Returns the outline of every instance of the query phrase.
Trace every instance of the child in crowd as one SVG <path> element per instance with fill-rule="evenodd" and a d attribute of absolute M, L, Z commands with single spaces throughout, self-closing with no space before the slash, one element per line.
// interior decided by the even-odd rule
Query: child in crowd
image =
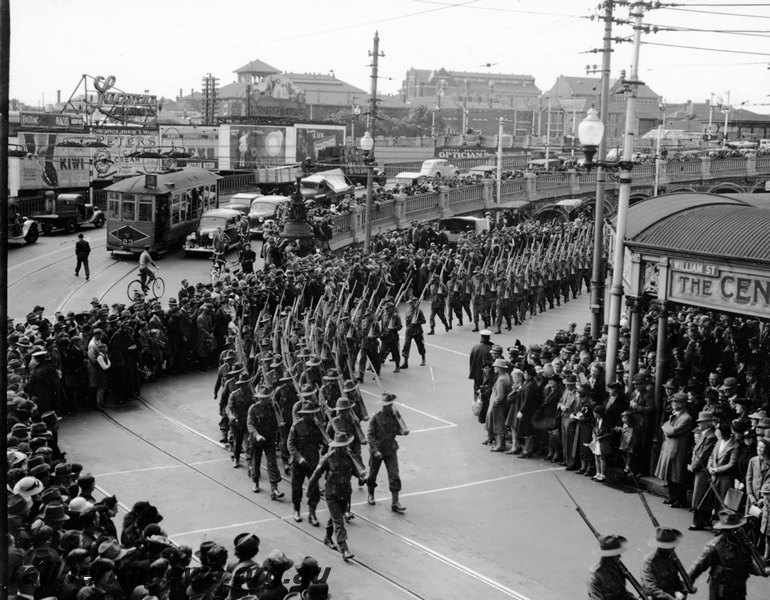
<path fill-rule="evenodd" d="M 618 448 L 622 455 L 624 464 L 624 472 L 629 476 L 632 472 L 635 452 L 637 441 L 633 425 L 633 411 L 627 410 L 621 414 L 622 425 L 616 429 L 621 432 L 619 447 Z"/>
<path fill-rule="evenodd" d="M 613 429 L 606 425 L 605 417 L 605 410 L 602 405 L 598 405 L 593 408 L 594 422 L 592 439 L 589 446 L 593 453 L 596 466 L 596 474 L 592 479 L 598 482 L 602 482 L 606 480 L 605 472 L 607 460 L 612 451 L 611 438 L 613 434 Z"/>

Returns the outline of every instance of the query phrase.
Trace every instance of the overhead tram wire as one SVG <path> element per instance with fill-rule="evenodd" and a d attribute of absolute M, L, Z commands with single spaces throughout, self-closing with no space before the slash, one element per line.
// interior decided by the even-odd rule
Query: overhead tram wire
<path fill-rule="evenodd" d="M 656 33 L 676 32 L 687 33 L 710 33 L 732 35 L 739 35 L 751 37 L 770 37 L 770 30 L 730 30 L 708 29 L 699 29 L 675 26 L 657 25 L 649 24 L 648 26 Z"/>
<path fill-rule="evenodd" d="M 695 46 L 670 44 L 653 42 L 642 41 L 641 44 L 646 45 L 659 46 L 676 48 L 718 52 L 725 53 L 754 55 L 765 56 L 770 56 L 770 53 L 765 53 L 724 49 Z"/>
<path fill-rule="evenodd" d="M 740 13 L 732 13 L 717 11 L 696 10 L 685 8 L 676 8 L 672 6 L 661 6 L 658 8 L 662 9 L 680 12 L 687 12 L 703 14 L 710 14 L 722 16 L 728 16 L 752 19 L 759 18 L 770 19 L 770 15 L 755 15 Z M 763 7 L 770 6 L 765 4 Z M 733 4 L 728 6 L 734 6 Z"/>

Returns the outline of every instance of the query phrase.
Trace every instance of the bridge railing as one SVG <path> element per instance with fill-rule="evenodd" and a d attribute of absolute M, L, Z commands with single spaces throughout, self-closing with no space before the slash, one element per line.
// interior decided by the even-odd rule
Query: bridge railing
<path fill-rule="evenodd" d="M 412 219 L 434 220 L 493 208 L 496 204 L 495 179 L 484 179 L 480 185 L 451 188 L 442 185 L 438 191 L 411 196 L 397 195 L 394 200 L 382 203 L 376 207 L 372 222 L 379 229 L 406 228 Z M 530 202 L 536 211 L 550 206 L 554 200 L 578 196 L 585 197 L 595 192 L 597 175 L 595 171 L 587 172 L 570 171 L 537 175 L 529 173 L 522 177 L 501 182 L 501 202 L 503 206 L 517 201 Z M 665 190 L 671 185 L 684 183 L 703 184 L 716 180 L 739 178 L 741 186 L 746 187 L 746 178 L 760 178 L 770 176 L 770 156 L 711 160 L 707 158 L 699 161 L 670 162 L 660 165 L 659 184 Z M 356 206 L 346 222 L 341 216 L 335 219 L 335 237 L 332 243 L 334 248 L 362 241 L 365 221 L 363 207 Z M 649 194 L 655 178 L 655 164 L 635 165 L 632 174 L 632 186 L 639 192 Z M 606 188 L 612 190 L 619 186 L 613 174 L 609 174 Z"/>

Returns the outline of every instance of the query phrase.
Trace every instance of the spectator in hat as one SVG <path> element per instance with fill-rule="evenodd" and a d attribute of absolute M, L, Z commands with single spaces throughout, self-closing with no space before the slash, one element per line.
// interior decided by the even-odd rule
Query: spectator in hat
<path fill-rule="evenodd" d="M 109 340 L 108 351 L 110 363 L 109 374 L 109 385 L 113 395 L 118 404 L 122 404 L 132 397 L 137 397 L 139 393 L 138 357 L 139 353 L 137 344 L 133 337 L 132 320 L 129 312 L 127 316 L 121 317 L 118 329 Z"/>
<path fill-rule="evenodd" d="M 686 409 L 687 396 L 681 392 L 677 392 L 670 397 L 671 414 L 667 421 L 663 423 L 662 428 L 664 439 L 654 475 L 667 483 L 669 498 L 663 502 L 675 508 L 683 508 L 687 506 L 686 497 L 687 470 L 688 452 L 690 445 L 691 435 L 694 425 L 692 418 Z"/>
<path fill-rule="evenodd" d="M 289 593 L 295 593 L 300 594 L 306 590 L 316 579 L 321 573 L 321 568 L 318 562 L 314 557 L 306 556 L 296 568 L 297 573 L 300 578 L 300 583 L 289 588 Z"/>
<path fill-rule="evenodd" d="M 50 357 L 47 351 L 41 350 L 33 354 L 33 358 L 38 361 L 38 366 L 31 370 L 29 378 L 24 390 L 35 400 L 39 413 L 50 411 L 54 411 L 61 412 L 61 392 L 62 388 L 61 379 L 56 370 L 50 362 Z"/>
<path fill-rule="evenodd" d="M 29 565 L 23 565 L 15 572 L 12 583 L 15 587 L 17 591 L 15 597 L 17 599 L 30 600 L 40 598 L 40 574 L 36 567 Z"/>
<path fill-rule="evenodd" d="M 58 596 L 59 600 L 75 600 L 80 589 L 89 584 L 90 577 L 91 557 L 88 551 L 83 548 L 75 548 L 66 555 L 65 563 L 68 570 L 64 576 L 60 579 Z"/>
<path fill-rule="evenodd" d="M 276 549 L 270 552 L 263 562 L 262 566 L 268 576 L 263 592 L 260 600 L 283 600 L 288 593 L 288 589 L 283 584 L 283 576 L 286 571 L 294 565 L 293 561 L 286 556 L 282 551 Z"/>
<path fill-rule="evenodd" d="M 78 277 L 81 266 L 83 267 L 87 282 L 90 278 L 90 272 L 88 258 L 91 251 L 90 244 L 85 238 L 83 233 L 79 233 L 75 245 L 76 264 L 75 271 L 75 276 Z"/>
<path fill-rule="evenodd" d="M 98 410 L 103 410 L 106 408 L 105 395 L 109 382 L 108 372 L 112 364 L 109 357 L 108 346 L 103 343 L 98 343 L 95 360 L 93 383 L 94 382 L 96 406 Z"/>
<path fill-rule="evenodd" d="M 542 402 L 542 393 L 535 379 L 535 368 L 531 365 L 526 365 L 524 369 L 524 383 L 522 387 L 521 403 L 517 417 L 517 437 L 520 442 L 523 442 L 523 450 L 518 458 L 530 458 L 533 452 L 535 439 L 537 432 L 532 422 L 532 418 L 535 412 Z"/>
<path fill-rule="evenodd" d="M 730 424 L 721 423 L 715 428 L 716 443 L 713 451 L 710 456 L 708 464 L 708 470 L 719 494 L 718 505 L 723 503 L 728 490 L 732 487 L 736 472 L 738 456 L 738 444 L 735 438 Z"/>
<path fill-rule="evenodd" d="M 634 388 L 630 396 L 630 408 L 633 412 L 634 422 L 634 429 L 637 435 L 639 452 L 642 457 L 649 456 L 654 425 L 653 420 L 655 410 L 654 395 L 649 386 L 646 374 L 638 373 L 633 378 Z M 647 468 L 646 461 L 642 460 L 639 466 L 641 476 L 647 474 Z"/>
<path fill-rule="evenodd" d="M 494 439 L 494 445 L 489 452 L 504 452 L 506 448 L 504 439 L 507 401 L 508 396 L 512 388 L 512 381 L 509 372 L 510 363 L 501 358 L 494 360 L 493 367 L 495 370 L 495 378 L 490 395 L 489 408 L 487 415 L 487 428 L 489 437 Z"/>
<path fill-rule="evenodd" d="M 713 502 L 710 491 L 709 480 L 711 476 L 708 470 L 708 465 L 717 440 L 715 432 L 715 426 L 716 422 L 713 413 L 706 411 L 700 411 L 696 423 L 698 428 L 695 434 L 695 443 L 687 469 L 692 473 L 694 478 L 691 505 L 693 512 L 693 522 L 689 529 L 694 531 L 707 528 L 710 524 Z"/>

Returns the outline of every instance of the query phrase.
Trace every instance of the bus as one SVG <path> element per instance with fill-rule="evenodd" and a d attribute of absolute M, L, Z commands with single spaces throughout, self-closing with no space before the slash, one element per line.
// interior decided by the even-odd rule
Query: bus
<path fill-rule="evenodd" d="M 206 210 L 219 207 L 218 181 L 220 176 L 200 168 L 185 168 L 137 176 L 120 181 L 106 188 L 107 198 L 107 250 L 113 253 L 126 254 L 140 254 L 146 245 L 150 245 L 150 252 L 160 254 L 167 252 L 174 246 L 181 246 L 188 235 L 196 230 L 201 216 Z"/>

